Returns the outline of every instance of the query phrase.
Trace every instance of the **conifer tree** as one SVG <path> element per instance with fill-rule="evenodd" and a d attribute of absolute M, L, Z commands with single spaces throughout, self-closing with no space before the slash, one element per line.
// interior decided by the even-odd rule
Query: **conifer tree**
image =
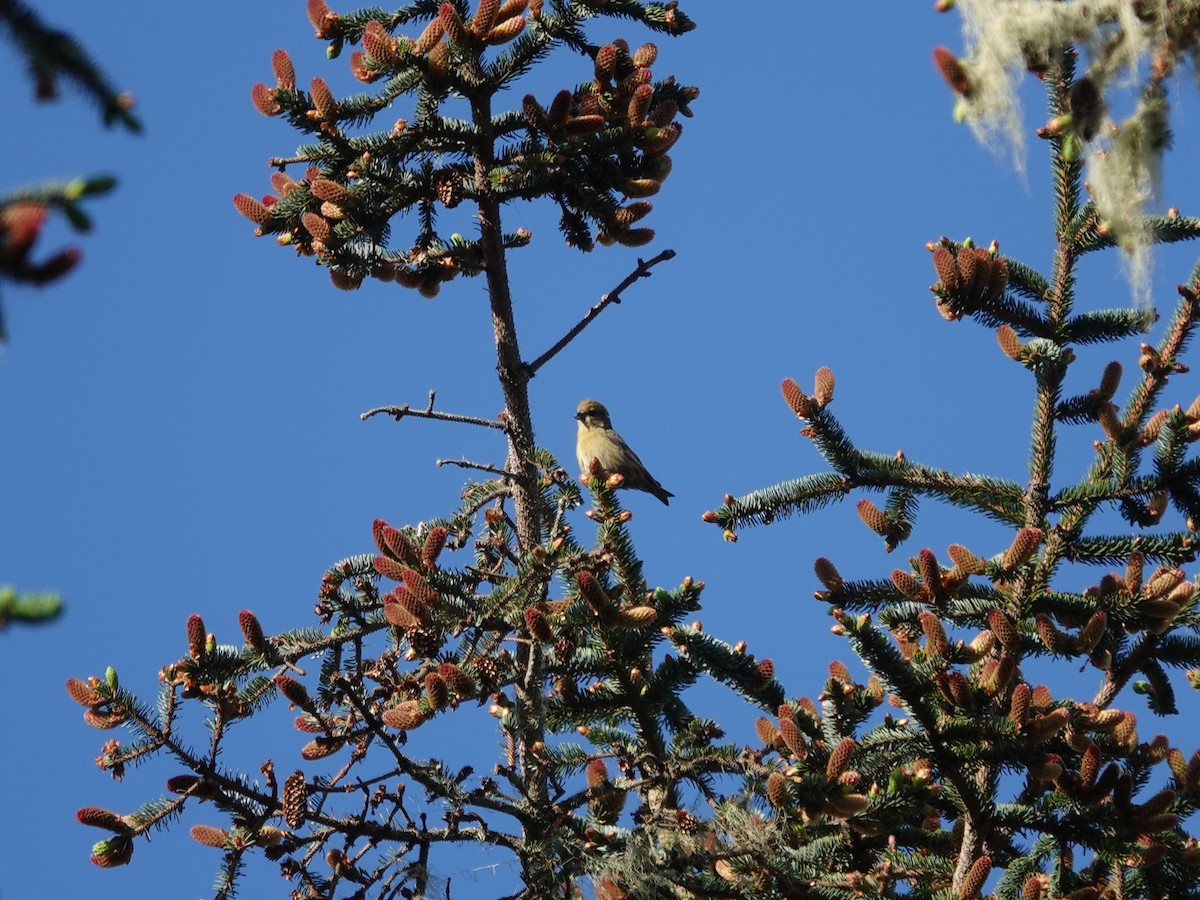
<path fill-rule="evenodd" d="M 485 279 L 504 414 L 490 419 L 408 404 L 366 414 L 453 421 L 493 430 L 505 448 L 503 464 L 471 463 L 484 479 L 467 485 L 460 510 L 411 525 L 373 524 L 373 549 L 331 565 L 317 591 L 317 626 L 269 634 L 252 611 L 241 611 L 241 644 L 220 643 L 198 614 L 187 619 L 184 655 L 166 667 L 156 708 L 123 689 L 114 673 L 66 684 L 90 725 L 132 731 L 133 741 L 107 743 L 99 764 L 114 775 L 153 755 L 169 756 L 181 766 L 164 795 L 125 815 L 86 806 L 77 818 L 111 834 L 93 847 L 92 861 L 105 868 L 129 863 L 138 838 L 202 803 L 213 823 L 191 827 L 193 839 L 223 852 L 215 894 L 232 896 L 247 857 L 260 853 L 278 864 L 299 896 L 424 896 L 449 889 L 437 876 L 445 845 L 489 845 L 512 853 L 527 898 L 573 897 L 587 879 L 615 898 L 635 871 L 703 893 L 720 880 L 707 862 L 714 839 L 686 809 L 693 794 L 715 796 L 714 777 L 740 771 L 738 749 L 680 696 L 702 672 L 683 648 L 720 660 L 724 679 L 767 711 L 784 700 L 767 666 L 685 624 L 698 608 L 703 585 L 687 578 L 671 590 L 647 585 L 612 478 L 595 466 L 588 474 L 595 536 L 577 537 L 565 514 L 584 503 L 578 483 L 535 440 L 527 386 L 599 314 L 673 253 L 664 250 L 639 265 L 560 340 L 530 360 L 519 347 L 506 255 L 529 245 L 533 235 L 501 225 L 505 205 L 544 197 L 557 205 L 562 233 L 580 251 L 603 245 L 645 246 L 655 233 L 642 222 L 671 167 L 670 155 L 699 91 L 672 77 L 655 77 L 657 45 L 628 43 L 612 30 L 619 21 L 663 38 L 685 34 L 694 24 L 675 2 L 429 2 L 343 13 L 311 0 L 308 16 L 332 59 L 350 44 L 349 69 L 369 90 L 339 100 L 319 74 L 302 86 L 290 54 L 280 50 L 271 59 L 275 83 L 254 85 L 250 101 L 265 115 L 282 118 L 310 139 L 292 155 L 272 160 L 271 196 L 236 195 L 233 206 L 265 235 L 326 267 L 335 286 L 354 290 L 368 277 L 431 297 L 460 276 Z M 437 732 L 451 716 L 468 717 L 483 705 L 494 718 L 503 749 L 464 771 L 405 752 L 410 734 Z M 268 753 L 258 776 L 228 766 L 222 753 L 243 723 L 271 704 L 290 704 L 299 734 Z M 578 82 L 540 97 L 528 92 L 514 110 L 497 108 L 528 71 L 553 52 L 578 59 Z M 211 734 L 194 748 L 183 720 L 195 705 L 204 706 Z M 446 233 L 456 216 L 470 234 Z"/>
<path fill-rule="evenodd" d="M 996 331 L 1000 351 L 1029 372 L 1034 408 L 1028 483 L 959 472 L 859 448 L 832 412 L 834 373 L 819 368 L 810 393 L 788 378 L 782 394 L 830 469 L 735 498 L 705 515 L 731 541 L 743 530 L 856 497 L 858 517 L 892 549 L 913 537 L 920 499 L 943 501 L 1010 529 L 1005 546 L 924 548 L 885 578 L 844 574 L 824 557 L 814 563 L 816 595 L 871 676 L 862 684 L 837 660 L 816 700 L 784 692 L 770 663 L 705 632 L 693 619 L 704 585 L 689 578 L 670 590 L 647 584 L 615 477 L 594 466 L 583 475 L 590 498 L 535 438 L 526 384 L 611 302 L 672 255 L 666 250 L 641 264 L 557 343 L 529 362 L 519 347 L 506 259 L 534 238 L 502 227 L 503 206 L 514 200 L 551 199 L 571 245 L 650 243 L 646 198 L 660 189 L 697 90 L 651 72 L 659 51 L 609 34 L 616 21 L 670 37 L 693 27 L 678 5 L 622 0 L 418 0 L 399 9 L 339 13 L 310 0 L 309 17 L 334 58 L 350 43 L 349 67 L 370 91 L 338 100 L 319 75 L 302 90 L 290 55 L 274 54 L 275 84 L 253 87 L 254 106 L 312 137 L 291 156 L 274 159 L 273 195 L 233 200 L 260 233 L 319 261 L 346 290 L 372 278 L 435 295 L 457 277 L 485 277 L 505 412 L 494 419 L 442 411 L 429 403 L 381 408 L 371 414 L 449 420 L 497 431 L 506 458 L 464 489 L 462 509 L 410 525 L 374 523 L 372 549 L 331 565 L 318 589 L 317 625 L 269 633 L 251 610 L 239 614 L 240 643 L 225 643 L 194 613 L 155 707 L 123 688 L 115 672 L 66 683 L 89 724 L 133 733 L 105 745 L 100 765 L 115 775 L 153 755 L 179 764 L 163 795 L 126 814 L 85 806 L 78 820 L 108 832 L 91 857 L 102 868 L 130 863 L 137 840 L 195 805 L 210 818 L 190 835 L 221 853 L 216 896 L 231 897 L 251 856 L 276 862 L 299 898 L 454 895 L 437 874 L 446 849 L 480 842 L 512 853 L 525 897 L 683 897 L 1162 898 L 1200 895 L 1200 851 L 1185 826 L 1200 791 L 1200 754 L 1140 728 L 1133 701 L 1164 717 L 1176 708 L 1171 668 L 1198 667 L 1196 584 L 1187 576 L 1200 508 L 1200 466 L 1186 451 L 1200 430 L 1200 406 L 1159 408 L 1198 317 L 1200 266 L 1188 277 L 1174 311 L 1162 317 L 1137 302 L 1106 308 L 1077 292 L 1077 269 L 1098 251 L 1124 252 L 1140 293 L 1150 247 L 1200 235 L 1200 219 L 1147 215 L 1142 205 L 1168 136 L 1165 80 L 1196 44 L 1191 4 L 964 2 L 972 48 L 964 60 L 939 47 L 933 59 L 956 93 L 959 116 L 981 131 L 1013 126 L 1011 67 L 1028 67 L 1044 82 L 1052 117 L 1040 131 L 1055 178 L 1049 273 L 968 241 L 932 241 L 935 304 L 948 321 L 972 320 Z M 494 719 L 502 750 L 461 771 L 405 748 L 483 705 Z M 688 704 L 685 689 L 705 677 L 726 684 L 760 711 L 749 747 Z M 299 735 L 264 750 L 258 775 L 225 762 L 249 718 L 278 703 L 292 706 Z M 581 83 L 501 112 L 493 103 L 552 51 L 577 56 Z M 1127 354 L 1139 372 L 1123 394 L 1121 361 L 1097 364 L 1096 388 L 1074 397 L 1063 386 L 1072 366 L 1092 364 L 1096 344 L 1125 348 L 1153 329 L 1160 337 Z M 1114 124 L 1104 112 L 1122 67 L 1149 56 L 1141 99 L 1130 119 Z M 1058 445 L 1074 438 L 1095 443 L 1094 463 L 1073 481 L 1055 466 Z M 1097 680 L 1090 697 L 1072 697 L 1051 674 L 1084 666 Z M 459 204 L 475 214 L 471 235 L 444 234 Z M 193 747 L 184 713 L 202 706 L 209 730 Z M 585 538 L 569 525 L 566 513 L 583 504 L 596 532 Z M 403 97 L 411 117 L 368 130 Z M 416 212 L 417 235 L 393 242 L 404 211 Z M 1088 164 L 1112 177 L 1089 196 L 1083 182 Z M 1067 576 L 1086 565 L 1102 570 L 1083 591 Z M 1126 527 L 1102 532 L 1100 514 L 1118 509 Z"/>
<path fill-rule="evenodd" d="M 786 378 L 781 393 L 830 469 L 734 498 L 704 516 L 736 541 L 738 529 L 772 522 L 871 491 L 884 494 L 881 505 L 861 496 L 856 514 L 892 551 L 913 536 L 921 499 L 953 505 L 1012 529 L 1008 547 L 921 548 L 885 579 L 841 571 L 827 558 L 815 560 L 818 594 L 854 653 L 873 674 L 864 686 L 836 661 L 818 704 L 803 698 L 758 723 L 766 747 L 757 791 L 775 812 L 771 828 L 744 832 L 747 855 L 730 869 L 740 884 L 767 883 L 785 895 L 855 896 L 900 893 L 925 897 L 1176 898 L 1198 896 L 1200 850 L 1185 823 L 1200 799 L 1200 752 L 1139 725 L 1137 706 L 1156 718 L 1177 715 L 1175 668 L 1200 688 L 1197 585 L 1183 567 L 1194 561 L 1200 517 L 1200 461 L 1188 451 L 1200 432 L 1200 400 L 1184 408 L 1163 403 L 1167 381 L 1188 372 L 1181 359 L 1200 314 L 1200 264 L 1179 287 L 1176 307 L 1164 315 L 1137 302 L 1105 308 L 1076 289 L 1079 270 L 1092 254 L 1117 248 L 1126 255 L 1136 298 L 1147 297 L 1147 266 L 1152 246 L 1200 237 L 1200 219 L 1145 211 L 1169 135 L 1167 78 L 1183 62 L 1195 63 L 1198 16 L 1193 4 L 960 3 L 973 45 L 965 59 L 938 47 L 933 59 L 957 97 L 956 115 L 983 135 L 1005 132 L 1016 146 L 1024 129 L 1015 105 L 1014 71 L 1026 69 L 1044 82 L 1051 118 L 1039 129 L 1054 177 L 1054 224 L 1048 272 L 967 241 L 931 241 L 936 308 L 950 322 L 969 319 L 995 331 L 1000 352 L 1027 370 L 1034 401 L 1028 482 L 953 472 L 923 462 L 861 449 L 831 410 L 835 376 L 821 367 L 810 393 Z M 1058 446 L 1070 440 L 1094 443 L 1094 458 L 1085 472 L 1068 473 L 1055 464 Z M 1107 112 L 1132 70 L 1142 77 L 1132 114 L 1116 123 Z M 1096 387 L 1072 396 L 1063 387 L 1074 366 L 1092 366 Z M 1096 675 L 1091 696 L 1071 696 L 1060 689 L 1081 666 Z M 1100 515 L 1115 507 L 1127 527 L 1109 533 Z M 1117 345 L 1116 360 L 1096 362 L 1095 345 Z M 1130 341 L 1158 331 L 1156 344 Z M 1122 393 L 1125 369 L 1136 373 Z"/>

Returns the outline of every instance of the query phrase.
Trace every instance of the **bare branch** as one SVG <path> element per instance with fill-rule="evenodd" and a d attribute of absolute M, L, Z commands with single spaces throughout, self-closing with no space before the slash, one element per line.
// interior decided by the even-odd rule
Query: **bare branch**
<path fill-rule="evenodd" d="M 498 467 L 484 463 L 478 463 L 463 459 L 437 459 L 435 465 L 439 467 L 446 465 L 455 465 L 463 468 L 476 469 L 500 476 L 506 479 L 511 479 L 516 477 L 513 473 Z"/>
<path fill-rule="evenodd" d="M 413 409 L 409 405 L 376 407 L 360 414 L 360 420 L 365 420 L 378 414 L 384 414 L 391 415 L 397 422 L 406 416 L 476 425 L 506 431 L 508 427 L 504 421 L 497 419 L 496 420 L 443 412 L 434 410 L 435 390 L 430 390 L 428 406 L 423 410 Z"/>
<path fill-rule="evenodd" d="M 268 167 L 277 168 L 281 171 L 284 171 L 288 165 L 295 164 L 311 163 L 313 161 L 310 157 L 304 156 L 295 156 L 291 157 L 270 157 L 267 162 Z"/>
<path fill-rule="evenodd" d="M 604 295 L 569 332 L 533 362 L 526 365 L 527 374 L 531 379 L 541 367 L 561 351 L 576 337 L 610 304 L 620 304 L 622 292 L 635 283 L 638 279 L 651 276 L 650 270 L 659 263 L 670 260 L 676 256 L 675 250 L 667 249 L 649 260 L 639 260 L 637 268 L 632 272 L 612 291 Z"/>

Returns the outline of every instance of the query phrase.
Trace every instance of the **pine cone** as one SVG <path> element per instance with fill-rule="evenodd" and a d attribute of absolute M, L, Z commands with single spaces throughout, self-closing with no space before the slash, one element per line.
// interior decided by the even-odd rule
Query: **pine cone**
<path fill-rule="evenodd" d="M 675 814 L 677 827 L 681 833 L 690 836 L 696 834 L 699 828 L 699 821 L 695 816 L 685 810 L 676 810 Z"/>
<path fill-rule="evenodd" d="M 562 635 L 555 640 L 554 645 L 555 658 L 558 665 L 563 666 L 567 665 L 570 661 L 575 653 L 576 647 L 575 641 L 570 636 Z"/>
<path fill-rule="evenodd" d="M 412 650 L 418 657 L 431 658 L 440 650 L 443 642 L 442 635 L 434 629 L 420 627 L 405 629 L 405 638 Z"/>
<path fill-rule="evenodd" d="M 306 780 L 303 772 L 297 770 L 287 777 L 285 782 L 282 797 L 282 810 L 288 827 L 294 829 L 300 828 L 306 820 L 308 795 Z"/>
<path fill-rule="evenodd" d="M 434 175 L 433 180 L 434 191 L 438 199 L 446 208 L 451 209 L 459 205 L 462 199 L 462 180 L 458 174 L 450 170 L 442 170 Z"/>
<path fill-rule="evenodd" d="M 489 657 L 478 657 L 474 662 L 475 671 L 479 681 L 480 691 L 484 695 L 494 693 L 498 686 L 498 667 L 496 661 Z"/>

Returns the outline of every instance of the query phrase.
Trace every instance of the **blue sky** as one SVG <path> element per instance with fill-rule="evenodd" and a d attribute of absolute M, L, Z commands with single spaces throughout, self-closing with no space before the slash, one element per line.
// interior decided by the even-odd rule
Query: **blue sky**
<path fill-rule="evenodd" d="M 205 811 L 137 849 L 131 867 L 101 872 L 88 862 L 89 846 L 103 834 L 74 824 L 74 810 L 92 804 L 127 813 L 160 792 L 173 767 L 148 765 L 115 784 L 91 763 L 108 735 L 86 728 L 62 683 L 114 665 L 127 686 L 152 697 L 160 667 L 183 654 L 185 617 L 199 611 L 220 641 L 239 642 L 237 611 L 250 607 L 269 630 L 309 625 L 320 576 L 333 561 L 371 549 L 371 520 L 412 523 L 453 510 L 465 475 L 437 458 L 503 461 L 496 435 L 444 423 L 358 419 L 371 406 L 423 402 L 432 388 L 442 409 L 489 417 L 501 409 L 483 281 L 459 279 L 431 301 L 398 286 L 368 283 L 355 294 L 335 291 L 323 270 L 253 233 L 229 202 L 234 193 L 268 193 L 267 157 L 290 153 L 300 136 L 252 109 L 250 85 L 271 79 L 271 51 L 287 48 L 303 84 L 319 73 L 344 93 L 352 86 L 345 59 L 327 62 L 299 3 L 191 5 L 38 1 L 38 10 L 79 37 L 118 85 L 135 93 L 145 135 L 106 131 L 79 97 L 37 106 L 7 44 L 0 47 L 7 129 L 0 189 L 82 173 L 115 173 L 120 188 L 89 207 L 95 221 L 80 270 L 43 291 L 4 286 L 9 343 L 0 350 L 0 497 L 0 582 L 62 592 L 69 608 L 56 625 L 0 633 L 0 670 L 10 721 L 0 754 L 7 819 L 0 893 L 5 900 L 53 896 L 206 896 L 218 857 L 185 835 Z M 706 582 L 705 629 L 771 659 L 790 695 L 819 693 L 830 658 L 852 659 L 812 595 L 812 559 L 829 556 L 847 577 L 883 577 L 899 564 L 846 506 L 744 533 L 735 546 L 699 518 L 723 497 L 824 468 L 778 394 L 785 375 L 807 387 L 821 364 L 837 374 L 836 414 L 861 447 L 1024 481 L 1033 382 L 978 325 L 944 323 L 933 306 L 928 240 L 969 235 L 1045 270 L 1053 249 L 1044 157 L 1032 139 L 1024 177 L 951 120 L 952 99 L 929 60 L 934 44 L 961 48 L 956 17 L 935 15 L 930 4 L 755 4 L 755 11 L 696 0 L 685 6 L 700 28 L 677 41 L 660 38 L 656 77 L 671 73 L 703 92 L 673 154 L 675 167 L 647 222 L 659 236 L 644 250 L 600 249 L 585 256 L 564 248 L 551 209 L 526 205 L 505 210 L 505 225 L 533 230 L 534 245 L 511 256 L 523 355 L 532 360 L 637 264 L 667 246 L 678 252 L 541 372 L 530 387 L 538 439 L 573 471 L 574 405 L 588 395 L 607 403 L 617 427 L 675 498 L 667 509 L 645 495 L 627 497 L 650 582 L 673 587 L 687 574 Z M 988 556 L 1007 546 L 1008 534 L 929 507 L 901 556 L 959 541 Z M 244 754 L 250 772 L 268 755 L 286 772 L 299 745 L 281 706 Z M 1089 261 L 1082 282 L 1087 307 L 1129 303 L 1129 289 L 1112 257 Z M 505 874 L 470 858 L 442 860 L 457 897 L 499 895 Z M 695 704 L 747 741 L 756 712 L 719 689 L 702 690 Z M 1196 251 L 1175 247 L 1157 260 L 1154 299 L 1167 312 Z M 1200 190 L 1194 167 L 1168 160 L 1162 203 L 1194 212 Z M 534 74 L 526 89 L 545 99 L 589 74 L 576 60 Z M 1088 388 L 1111 357 L 1134 368 L 1136 344 L 1092 350 L 1075 387 Z M 1185 77 L 1177 86 L 1176 146 L 1195 141 L 1194 85 Z M 1080 472 L 1099 427 L 1064 437 L 1063 474 Z M 243 896 L 287 895 L 274 867 L 261 862 Z M 648 40 L 631 23 L 603 22 L 594 37 Z M 78 239 L 57 226 L 46 237 L 45 249 Z M 1031 85 L 1027 106 L 1030 127 L 1045 106 Z M 1181 378 L 1176 399 L 1186 406 L 1197 389 Z"/>

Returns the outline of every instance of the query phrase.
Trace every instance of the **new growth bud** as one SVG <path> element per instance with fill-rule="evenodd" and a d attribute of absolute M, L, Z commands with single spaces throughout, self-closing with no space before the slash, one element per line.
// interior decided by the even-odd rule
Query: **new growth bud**
<path fill-rule="evenodd" d="M 935 65 L 949 86 L 957 93 L 963 96 L 969 96 L 971 91 L 971 84 L 965 68 L 949 49 L 939 45 L 933 51 L 933 58 Z"/>

